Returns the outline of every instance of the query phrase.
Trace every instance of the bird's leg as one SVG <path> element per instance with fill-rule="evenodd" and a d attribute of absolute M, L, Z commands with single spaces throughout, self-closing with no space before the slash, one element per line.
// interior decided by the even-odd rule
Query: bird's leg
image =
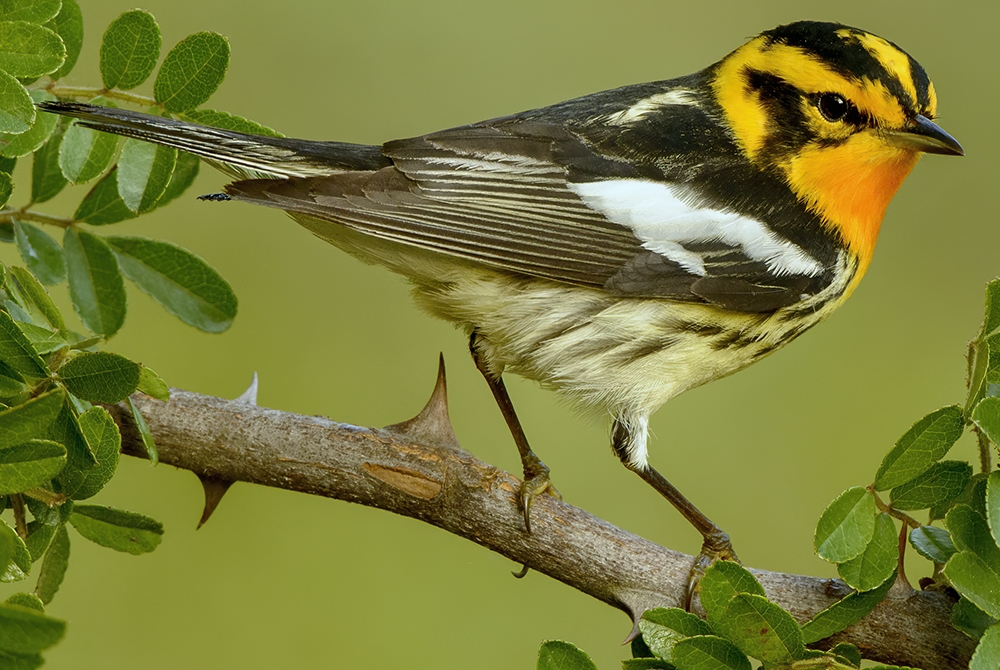
<path fill-rule="evenodd" d="M 739 561 L 728 535 L 690 502 L 687 498 L 660 473 L 649 465 L 637 465 L 630 460 L 628 446 L 631 435 L 627 427 L 617 419 L 612 429 L 612 447 L 626 468 L 634 472 L 670 502 L 703 537 L 702 548 L 691 569 L 688 581 L 685 600 L 685 609 L 690 610 L 693 598 L 706 571 L 712 564 L 719 560 Z"/>
<path fill-rule="evenodd" d="M 490 388 L 511 433 L 520 455 L 524 476 L 519 495 L 526 530 L 530 533 L 530 509 L 535 498 L 542 493 L 547 493 L 557 498 L 562 498 L 549 479 L 549 469 L 531 449 L 517 416 L 501 375 L 492 371 L 487 364 L 481 346 L 481 342 L 474 331 L 470 337 L 470 350 L 477 368 L 482 374 Z"/>

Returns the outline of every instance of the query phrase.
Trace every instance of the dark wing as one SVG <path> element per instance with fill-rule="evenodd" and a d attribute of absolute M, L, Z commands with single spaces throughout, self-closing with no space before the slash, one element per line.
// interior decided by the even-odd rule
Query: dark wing
<path fill-rule="evenodd" d="M 689 240 L 683 251 L 701 260 L 695 270 L 647 247 L 628 226 L 613 222 L 579 196 L 572 180 L 601 175 L 606 181 L 649 178 L 649 172 L 621 159 L 595 152 L 585 141 L 564 126 L 532 121 L 510 121 L 466 127 L 386 144 L 383 149 L 393 166 L 379 170 L 301 179 L 240 181 L 227 187 L 231 196 L 345 225 L 364 234 L 522 274 L 600 289 L 622 296 L 666 298 L 686 302 L 709 302 L 733 310 L 765 312 L 796 302 L 816 283 L 814 276 L 776 275 L 765 262 L 750 258 L 739 245 L 722 240 Z"/>

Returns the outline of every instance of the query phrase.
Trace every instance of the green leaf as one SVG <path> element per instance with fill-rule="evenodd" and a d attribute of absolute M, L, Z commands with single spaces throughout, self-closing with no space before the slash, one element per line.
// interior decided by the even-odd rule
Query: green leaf
<path fill-rule="evenodd" d="M 22 444 L 0 450 L 0 494 L 10 494 L 22 492 L 45 484 L 56 476 L 66 464 L 66 450 L 61 444 L 45 440 L 31 440 Z"/>
<path fill-rule="evenodd" d="M 62 582 L 67 569 L 70 552 L 70 540 L 65 525 L 59 525 L 46 552 L 40 569 L 35 592 L 43 603 L 48 604 L 52 601 Z"/>
<path fill-rule="evenodd" d="M 73 122 L 65 132 L 60 148 L 59 165 L 65 177 L 72 183 L 86 183 L 102 175 L 112 165 L 118 146 L 119 138 L 114 135 L 100 132 Z M 99 101 L 95 99 L 94 104 L 108 104 L 107 101 Z"/>
<path fill-rule="evenodd" d="M 15 550 L 15 535 L 12 529 L 3 522 L 0 526 L 0 573 L 5 572 L 8 566 L 13 562 Z"/>
<path fill-rule="evenodd" d="M 36 326 L 31 323 L 25 322 L 18 322 L 18 325 L 28 338 L 35 350 L 42 355 L 49 354 L 69 345 L 63 337 L 44 327 Z"/>
<path fill-rule="evenodd" d="M 166 56 L 154 83 L 154 98 L 169 111 L 177 113 L 186 112 L 203 104 L 217 89 L 224 78 L 229 63 L 230 47 L 225 37 L 214 32 L 200 32 L 189 36 L 177 44 Z"/>
<path fill-rule="evenodd" d="M 70 517 L 70 522 L 82 536 L 102 546 L 136 555 L 153 551 L 162 539 L 163 529 L 162 524 L 148 517 L 114 508 L 92 505 L 76 505 Z"/>
<path fill-rule="evenodd" d="M 138 390 L 151 397 L 164 401 L 168 401 L 170 397 L 169 388 L 156 372 L 149 368 L 144 366 L 141 371 Z"/>
<path fill-rule="evenodd" d="M 707 569 L 701 583 L 701 590 L 700 597 L 702 605 L 706 611 L 708 620 L 711 624 L 721 615 L 732 598 L 739 593 L 747 593 L 765 596 L 763 588 L 752 574 L 737 563 L 726 561 L 718 561 Z"/>
<path fill-rule="evenodd" d="M 815 550 L 820 557 L 831 562 L 840 563 L 845 562 L 861 554 L 871 540 L 875 527 L 876 506 L 873 495 L 862 487 L 854 487 L 845 491 L 826 508 L 817 525 L 814 543 Z"/>
<path fill-rule="evenodd" d="M 930 560 L 940 563 L 945 563 L 957 550 L 948 531 L 942 528 L 931 526 L 922 526 L 911 530 L 909 537 L 910 543 L 919 554 Z"/>
<path fill-rule="evenodd" d="M 10 605 L 16 605 L 44 613 L 44 605 L 38 597 L 33 594 L 23 593 L 16 593 L 11 596 L 4 602 Z"/>
<path fill-rule="evenodd" d="M 910 481 L 930 468 L 933 464 L 944 456 L 961 436 L 964 429 L 964 421 L 961 407 L 955 405 L 942 408 L 927 415 L 911 427 L 899 440 L 894 447 L 885 457 L 876 475 L 875 488 L 880 491 L 890 489 Z"/>
<path fill-rule="evenodd" d="M 65 46 L 59 36 L 51 30 L 40 25 L 23 21 L 0 21 L 0 69 L 16 77 L 35 77 L 55 72 L 63 63 L 66 56 Z"/>
<path fill-rule="evenodd" d="M 798 624 L 790 614 L 764 596 L 742 593 L 733 597 L 714 627 L 748 656 L 756 658 L 767 664 L 787 664 L 800 657 L 805 651 L 802 633 Z"/>
<path fill-rule="evenodd" d="M 221 111 L 209 109 L 198 109 L 186 112 L 183 116 L 188 120 L 225 130 L 270 137 L 285 137 L 282 134 L 268 127 L 245 118 Z"/>
<path fill-rule="evenodd" d="M 60 378 L 68 390 L 76 396 L 89 402 L 113 404 L 121 401 L 137 389 L 140 377 L 140 365 L 122 356 L 109 352 L 82 353 L 73 358 L 61 367 L 58 373 Z"/>
<path fill-rule="evenodd" d="M 988 564 L 991 568 L 1000 571 L 1000 550 L 991 535 L 986 518 L 970 506 L 965 504 L 955 506 L 946 516 L 946 522 L 955 546 L 960 550 L 965 550 L 973 552 Z"/>
<path fill-rule="evenodd" d="M 1000 338 L 994 337 L 1000 324 L 1000 281 L 995 280 L 986 285 L 985 316 L 982 328 L 972 347 L 973 357 L 968 382 L 969 391 L 965 408 L 970 413 L 982 398 L 991 377 L 995 381 L 1000 369 L 1000 349 Z"/>
<path fill-rule="evenodd" d="M 126 297 L 124 283 L 114 254 L 104 239 L 71 227 L 66 229 L 63 242 L 71 298 L 75 309 L 88 329 L 97 334 L 109 337 L 120 329 L 124 321 L 126 310 Z"/>
<path fill-rule="evenodd" d="M 62 0 L 62 7 L 58 14 L 45 25 L 60 36 L 66 48 L 66 56 L 65 60 L 58 70 L 50 74 L 51 78 L 56 80 L 68 74 L 75 65 L 82 48 L 84 32 L 82 14 L 77 0 Z"/>
<path fill-rule="evenodd" d="M 1000 619 L 1000 576 L 995 572 L 978 556 L 970 551 L 965 550 L 957 553 L 951 557 L 945 567 L 944 572 L 954 588 L 961 594 L 986 613 L 996 619 Z"/>
<path fill-rule="evenodd" d="M 642 657 L 638 658 L 626 659 L 622 661 L 622 670 L 675 670 L 675 666 L 660 659 L 648 657 Z"/>
<path fill-rule="evenodd" d="M 61 389 L 56 389 L 47 393 L 32 399 L 22 404 L 0 412 L 0 452 L 33 439 L 42 438 L 46 436 L 49 427 L 60 413 L 65 395 Z"/>
<path fill-rule="evenodd" d="M 65 622 L 52 618 L 33 610 L 15 605 L 0 604 L 0 650 L 17 654 L 30 654 L 37 653 L 53 645 L 61 639 L 65 631 Z"/>
<path fill-rule="evenodd" d="M 973 639 L 980 639 L 988 628 L 998 622 L 996 618 L 991 617 L 973 604 L 967 599 L 963 597 L 952 607 L 951 622 L 954 627 Z"/>
<path fill-rule="evenodd" d="M 960 495 L 972 478 L 972 468 L 969 463 L 958 461 L 941 461 L 933 465 L 919 476 L 891 490 L 889 497 L 893 508 L 900 510 L 911 510 L 924 509 L 936 505 L 947 503 Z"/>
<path fill-rule="evenodd" d="M 830 653 L 840 657 L 847 661 L 856 668 L 860 668 L 863 661 L 859 649 L 854 644 L 848 643 L 840 643 L 829 649 Z"/>
<path fill-rule="evenodd" d="M 43 556 L 49 545 L 57 527 L 42 522 L 36 519 L 27 524 L 28 534 L 25 540 L 25 544 L 29 551 L 32 563 L 36 562 Z"/>
<path fill-rule="evenodd" d="M 862 553 L 853 559 L 838 565 L 838 573 L 847 584 L 859 591 L 869 591 L 884 583 L 892 574 L 896 568 L 898 557 L 897 531 L 892 519 L 887 513 L 880 513 L 876 519 L 875 530 L 871 540 Z"/>
<path fill-rule="evenodd" d="M 865 592 L 856 592 L 846 596 L 815 615 L 813 619 L 802 625 L 803 640 L 805 644 L 811 644 L 835 634 L 858 622 L 866 616 L 883 600 L 895 581 L 896 577 L 895 572 L 885 582 L 875 589 Z"/>
<path fill-rule="evenodd" d="M 674 648 L 675 665 L 680 670 L 751 670 L 751 664 L 748 658 L 735 646 L 730 641 L 711 635 L 690 637 L 677 643 Z"/>
<path fill-rule="evenodd" d="M 118 192 L 117 167 L 102 178 L 91 190 L 83 200 L 74 214 L 74 219 L 94 225 L 103 225 L 115 223 L 139 216 L 127 207 Z"/>
<path fill-rule="evenodd" d="M 667 661 L 672 661 L 672 650 L 675 644 L 682 639 L 696 635 L 712 635 L 712 627 L 696 616 L 683 610 L 675 608 L 658 608 L 644 612 L 638 624 L 644 641 L 653 654 Z"/>
<path fill-rule="evenodd" d="M 27 90 L 17 79 L 4 71 L 0 70 L 0 132 L 7 133 L 20 133 L 28 131 L 36 117 L 35 107 Z"/>
<path fill-rule="evenodd" d="M 145 450 L 152 465 L 158 464 L 158 454 L 154 439 L 143 416 L 130 396 L 127 400 L 132 416 L 144 445 Z"/>
<path fill-rule="evenodd" d="M 74 497 L 82 488 L 89 475 L 89 471 L 97 466 L 97 460 L 86 440 L 81 426 L 68 397 L 48 432 L 48 437 L 66 447 L 67 451 L 67 465 L 56 480 L 56 490 L 70 497 Z"/>
<path fill-rule="evenodd" d="M 92 542 L 114 550 L 136 555 L 147 553 L 154 550 L 163 538 L 163 524 L 140 514 L 98 505 L 77 505 L 68 519 L 80 534 Z"/>
<path fill-rule="evenodd" d="M 57 122 L 56 128 L 48 141 L 34 153 L 32 168 L 32 181 L 31 200 L 36 203 L 46 202 L 56 196 L 68 183 L 59 166 L 59 153 L 63 137 L 68 124 Z"/>
<path fill-rule="evenodd" d="M 8 366 L 7 364 L 0 361 L 0 398 L 11 398 L 19 395 L 26 390 L 23 376 Z"/>
<path fill-rule="evenodd" d="M 8 269 L 8 285 L 15 283 L 18 291 L 29 302 L 25 306 L 36 312 L 53 328 L 57 330 L 66 330 L 66 325 L 59 310 L 47 292 L 32 273 L 17 266 L 13 266 Z M 55 245 L 53 241 L 40 231 L 31 232 L 33 227 L 18 223 L 18 236 L 26 238 L 25 246 L 30 250 L 44 247 L 50 242 Z M 46 249 L 41 252 L 35 252 L 36 257 L 42 258 L 47 254 L 52 254 L 50 250 Z M 55 259 L 44 263 L 48 266 L 56 265 Z M 58 259 L 61 263 L 62 255 L 57 244 L 56 249 L 60 251 Z"/>
<path fill-rule="evenodd" d="M 44 660 L 40 654 L 16 654 L 0 650 L 0 666 L 5 670 L 35 670 L 44 664 Z"/>
<path fill-rule="evenodd" d="M 987 629 L 975 651 L 969 665 L 969 670 L 995 670 L 1000 667 L 1000 624 L 996 624 Z"/>
<path fill-rule="evenodd" d="M 13 544 L 13 554 L 12 559 L 0 573 L 0 583 L 9 583 L 25 579 L 30 570 L 32 562 L 30 552 L 22 539 L 4 522 L 0 519 L 0 533 L 5 533 Z M 2 622 L 0 622 L 0 629 L 2 629 Z M 0 644 L 0 649 L 4 648 Z"/>
<path fill-rule="evenodd" d="M 120 266 L 127 277 L 181 320 L 206 332 L 221 332 L 228 328 L 235 317 L 237 309 L 236 297 L 228 283 L 201 258 L 173 244 L 139 237 L 109 237 L 107 241 L 116 252 Z"/>
<path fill-rule="evenodd" d="M 84 500 L 97 494 L 112 478 L 119 462 L 121 439 L 118 428 L 108 412 L 100 407 L 93 407 L 79 417 L 79 424 L 90 450 L 98 462 L 93 467 L 74 469 L 67 469 L 59 479 L 62 492 L 76 500 Z"/>
<path fill-rule="evenodd" d="M 123 13 L 109 25 L 103 36 L 100 52 L 100 70 L 105 87 L 127 90 L 138 86 L 148 78 L 154 69 L 159 58 L 161 43 L 160 29 L 152 15 L 144 10 L 137 9 Z"/>
<path fill-rule="evenodd" d="M 986 506 L 987 519 L 994 541 L 1000 546 L 1000 471 L 994 470 L 988 475 L 986 486 Z"/>
<path fill-rule="evenodd" d="M 976 426 L 995 444 L 1000 444 L 1000 397 L 986 397 L 977 404 L 972 413 L 971 419 Z"/>
<path fill-rule="evenodd" d="M 147 212 L 154 207 L 166 189 L 176 164 L 178 150 L 134 139 L 126 139 L 119 158 L 117 176 L 119 193 L 123 201 L 129 209 L 138 213 Z"/>
<path fill-rule="evenodd" d="M 58 284 L 66 278 L 66 269 L 62 249 L 57 242 L 46 233 L 33 225 L 21 222 L 15 222 L 15 233 L 17 245 L 21 256 L 31 273 L 39 282 L 50 285 Z M 52 316 L 59 315 L 57 321 L 62 322 L 62 316 L 57 309 Z M 60 329 L 65 329 L 65 323 L 60 326 L 52 325 Z"/>
<path fill-rule="evenodd" d="M 0 172 L 0 206 L 5 205 L 11 196 L 13 189 L 12 179 L 9 173 L 4 172 Z"/>
<path fill-rule="evenodd" d="M 0 359 L 16 371 L 26 376 L 41 379 L 49 376 L 49 370 L 24 333 L 6 312 L 0 312 Z"/>
<path fill-rule="evenodd" d="M 200 162 L 197 156 L 183 152 L 178 152 L 176 165 L 166 189 L 154 206 L 154 209 L 161 207 L 180 196 L 186 189 L 190 187 L 198 173 Z"/>
<path fill-rule="evenodd" d="M 560 641 L 546 641 L 541 646 L 538 653 L 537 670 L 597 670 L 596 666 L 586 653 L 569 643 Z"/>
<path fill-rule="evenodd" d="M 51 114 L 37 114 L 35 119 L 30 128 L 25 132 L 17 134 L 0 134 L 0 155 L 10 158 L 15 158 L 33 153 L 46 142 L 53 133 L 58 123 L 58 118 Z M 30 92 L 30 97 L 34 103 L 55 100 L 55 97 L 43 90 L 35 90 Z"/>
<path fill-rule="evenodd" d="M 60 10 L 60 0 L 0 0 L 0 21 L 25 21 L 38 24 L 42 24 L 56 16 Z"/>

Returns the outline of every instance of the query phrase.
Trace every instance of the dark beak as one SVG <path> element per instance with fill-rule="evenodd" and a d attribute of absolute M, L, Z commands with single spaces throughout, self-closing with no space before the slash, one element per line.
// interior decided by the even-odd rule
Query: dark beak
<path fill-rule="evenodd" d="M 918 115 L 901 130 L 886 130 L 886 140 L 894 146 L 922 152 L 949 155 L 964 156 L 964 150 L 957 140 L 929 119 L 922 115 Z"/>

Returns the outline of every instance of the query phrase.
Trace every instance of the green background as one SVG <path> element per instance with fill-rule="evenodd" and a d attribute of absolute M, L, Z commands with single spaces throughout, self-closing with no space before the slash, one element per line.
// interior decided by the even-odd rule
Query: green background
<path fill-rule="evenodd" d="M 941 124 L 965 145 L 967 157 L 923 159 L 888 211 L 876 260 L 857 293 L 838 314 L 785 350 L 748 370 L 675 399 L 654 417 L 650 460 L 730 534 L 747 566 L 825 576 L 835 572 L 811 552 L 814 524 L 827 503 L 848 486 L 867 483 L 894 440 L 924 413 L 963 398 L 965 345 L 980 324 L 983 286 L 1000 271 L 995 191 L 997 144 L 997 5 L 949 3 L 948 7 L 912 2 L 768 3 L 371 1 L 357 2 L 150 0 L 141 4 L 161 22 L 165 51 L 188 33 L 211 29 L 229 36 L 233 53 L 229 76 L 209 105 L 267 124 L 290 136 L 375 143 L 533 108 L 617 85 L 684 75 L 715 61 L 761 30 L 803 18 L 840 21 L 875 32 L 901 45 L 925 66 L 938 88 Z M 67 637 L 47 657 L 52 668 L 409 667 L 530 668 L 542 640 L 562 638 L 587 649 L 601 668 L 617 668 L 630 623 L 624 615 L 537 573 L 514 581 L 511 562 L 429 526 L 355 505 L 237 483 L 206 527 L 195 533 L 202 488 L 191 473 L 125 458 L 118 478 L 94 501 L 142 512 L 165 522 L 166 539 L 154 553 L 137 558 L 108 551 L 73 536 L 71 569 L 49 613 L 70 620 Z M 516 471 L 518 457 L 488 390 L 468 358 L 464 336 L 413 307 L 404 281 L 325 245 L 275 211 L 235 204 L 197 202 L 193 195 L 218 191 L 225 179 L 206 167 L 182 201 L 107 231 L 169 239 L 203 256 L 231 281 L 242 303 L 231 332 L 208 336 L 183 325 L 130 286 L 130 317 L 110 348 L 153 367 L 173 386 L 224 397 L 237 397 L 258 371 L 262 406 L 379 427 L 417 412 L 431 389 L 439 350 L 448 361 L 452 417 L 461 443 L 487 462 Z M 606 425 L 580 419 L 553 395 L 519 379 L 507 381 L 531 443 L 549 465 L 565 499 L 640 535 L 688 553 L 698 551 L 698 535 L 610 454 Z M 96 85 L 99 37 L 111 19 L 135 5 L 117 0 L 81 0 L 86 32 L 84 52 L 68 83 Z M 42 209 L 70 214 L 85 191 L 77 187 Z M 25 199 L 27 160 L 21 163 L 14 205 Z M 14 248 L 4 245 L 0 259 L 16 263 Z M 966 437 L 957 456 L 974 455 Z M 913 562 L 914 582 L 927 567 Z M 66 304 L 64 285 L 54 292 Z"/>

